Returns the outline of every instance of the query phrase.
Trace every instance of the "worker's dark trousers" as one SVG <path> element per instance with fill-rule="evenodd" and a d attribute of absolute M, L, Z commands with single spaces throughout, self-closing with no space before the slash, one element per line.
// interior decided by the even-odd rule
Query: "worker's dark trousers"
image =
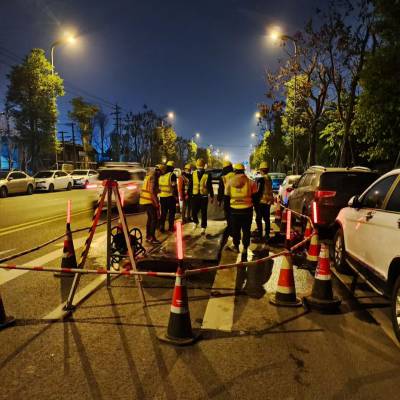
<path fill-rule="evenodd" d="M 252 208 L 241 210 L 231 208 L 231 218 L 230 216 L 232 229 L 233 243 L 236 247 L 240 245 L 241 235 L 242 237 L 242 243 L 244 248 L 246 249 L 250 246 L 251 226 L 252 222 L 253 212 Z"/>
<path fill-rule="evenodd" d="M 231 210 L 230 208 L 229 199 L 228 201 L 224 200 L 224 215 L 226 222 L 227 225 L 224 231 L 223 236 L 223 243 L 226 243 L 227 239 L 228 241 L 229 236 L 232 236 Z"/>
<path fill-rule="evenodd" d="M 158 218 L 157 217 L 157 208 L 152 204 L 147 204 L 141 206 L 144 211 L 145 211 L 147 215 L 146 232 L 146 238 L 151 239 L 151 238 L 155 238 L 155 234 L 157 225 Z"/>
<path fill-rule="evenodd" d="M 256 222 L 257 226 L 258 234 L 260 238 L 263 238 L 263 226 L 262 222 L 264 219 L 265 225 L 265 238 L 269 239 L 270 233 L 270 205 L 268 204 L 259 203 L 255 208 L 256 214 Z"/>
<path fill-rule="evenodd" d="M 193 221 L 196 225 L 199 223 L 198 214 L 201 210 L 201 227 L 206 229 L 207 225 L 207 220 L 208 200 L 208 196 L 197 195 L 193 195 L 195 196 L 192 196 L 192 217 Z"/>
<path fill-rule="evenodd" d="M 184 222 L 186 222 L 190 221 L 191 217 L 191 198 L 189 197 L 185 199 L 183 199 L 182 203 L 182 207 L 181 214 Z"/>
<path fill-rule="evenodd" d="M 165 230 L 165 224 L 167 217 L 168 213 L 169 229 L 171 232 L 174 228 L 174 224 L 176 209 L 176 200 L 174 196 L 170 196 L 168 197 L 160 197 L 161 214 L 160 219 L 160 230 L 163 231 Z"/>

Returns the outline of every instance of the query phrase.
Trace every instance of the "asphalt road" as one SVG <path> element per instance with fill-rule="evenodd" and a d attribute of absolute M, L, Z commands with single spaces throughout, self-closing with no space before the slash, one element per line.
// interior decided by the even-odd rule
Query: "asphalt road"
<path fill-rule="evenodd" d="M 18 273 L 0 270 L 0 289 L 7 312 L 17 318 L 16 325 L 0 332 L 0 399 L 263 399 L 376 399 L 397 398 L 400 391 L 400 366 L 399 349 L 370 314 L 370 310 L 387 309 L 387 303 L 369 292 L 360 292 L 354 299 L 342 284 L 334 278 L 334 291 L 344 299 L 337 314 L 322 314 L 301 308 L 278 308 L 269 304 L 269 298 L 275 291 L 282 258 L 278 259 L 248 272 L 246 286 L 248 295 L 235 295 L 233 289 L 239 278 L 236 270 L 226 270 L 191 277 L 188 281 L 189 304 L 193 328 L 202 333 L 202 339 L 194 346 L 183 348 L 172 347 L 157 340 L 167 331 L 173 284 L 173 280 L 146 277 L 143 281 L 148 307 L 143 311 L 134 280 L 125 276 L 114 279 L 110 288 L 100 287 L 64 322 L 51 322 L 45 319 L 65 300 L 71 280 L 55 278 L 52 274 L 36 272 Z M 37 214 L 24 229 L 0 235 L 0 257 L 49 239 L 65 230 L 64 218 L 43 222 Z M 19 211 L 0 200 L 1 214 L 10 212 L 9 221 L 18 225 L 28 221 L 19 215 L 31 204 L 34 209 L 49 216 L 49 208 L 54 195 L 61 196 L 53 216 L 62 214 L 68 197 L 72 197 L 74 212 L 84 211 L 85 200 L 83 190 L 66 193 L 47 194 L 5 199 L 18 199 Z M 60 265 L 62 246 L 61 241 L 38 252 L 18 259 L 18 263 L 37 265 Z M 104 266 L 105 252 L 104 225 L 96 234 L 88 262 L 88 268 Z M 296 290 L 299 296 L 310 293 L 313 279 L 307 271 L 295 269 Z M 86 211 L 72 217 L 72 228 L 86 227 L 91 221 L 91 212 Z M 128 216 L 129 225 L 143 228 L 145 221 L 143 214 Z M 79 254 L 87 233 L 74 234 L 74 243 Z M 238 255 L 223 250 L 221 263 L 235 262 Z M 265 254 L 265 246 L 253 244 L 251 248 L 255 259 Z M 83 291 L 99 277 L 82 278 L 79 290 Z M 35 199 L 48 206 L 35 205 Z M 73 204 L 81 204 L 80 211 Z"/>

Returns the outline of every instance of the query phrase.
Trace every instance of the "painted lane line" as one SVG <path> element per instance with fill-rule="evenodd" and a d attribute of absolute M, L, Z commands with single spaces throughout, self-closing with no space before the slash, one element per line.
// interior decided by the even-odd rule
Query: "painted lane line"
<path fill-rule="evenodd" d="M 11 249 L 0 251 L 0 255 L 15 251 L 16 249 L 17 248 L 12 248 L 14 249 Z"/>
<path fill-rule="evenodd" d="M 61 220 L 66 218 L 65 214 L 57 216 L 44 218 L 39 220 L 29 222 L 22 224 L 12 226 L 5 228 L 0 229 L 0 237 L 3 236 L 7 235 L 20 231 L 28 229 L 45 224 L 49 222 Z M 89 208 L 72 214 L 72 217 L 85 213 L 93 209 Z"/>

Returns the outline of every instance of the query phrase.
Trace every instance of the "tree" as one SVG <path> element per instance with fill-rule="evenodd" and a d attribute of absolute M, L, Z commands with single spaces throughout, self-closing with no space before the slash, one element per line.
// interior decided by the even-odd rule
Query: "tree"
<path fill-rule="evenodd" d="M 101 108 L 100 108 L 96 115 L 95 116 L 95 123 L 98 127 L 99 129 L 100 139 L 100 143 L 101 157 L 103 160 L 105 152 L 106 136 L 106 131 L 109 121 L 107 114 L 105 114 Z"/>
<path fill-rule="evenodd" d="M 12 67 L 11 72 L 7 76 L 9 80 L 6 97 L 6 108 L 14 118 L 19 135 L 20 142 L 24 148 L 25 162 L 24 168 L 29 168 L 34 171 L 38 170 L 41 160 L 48 158 L 50 154 L 55 154 L 56 130 L 56 123 L 58 114 L 56 101 L 58 96 L 64 96 L 63 81 L 56 72 L 52 76 L 52 68 L 45 56 L 44 50 L 35 48 L 26 56 L 21 64 Z"/>
<path fill-rule="evenodd" d="M 87 155 L 91 154 L 93 150 L 92 144 L 93 136 L 93 132 L 95 120 L 95 117 L 99 111 L 99 107 L 97 105 L 87 102 L 81 97 L 76 97 L 71 100 L 72 110 L 68 114 L 70 119 L 74 121 L 78 124 L 81 135 L 83 147 L 84 150 Z"/>
<path fill-rule="evenodd" d="M 192 140 L 191 140 L 187 142 L 188 148 L 188 153 L 187 162 L 194 164 L 196 161 L 197 151 L 198 147 L 196 143 Z"/>
<path fill-rule="evenodd" d="M 169 160 L 177 161 L 176 146 L 177 135 L 175 131 L 172 126 L 168 125 L 167 126 L 163 126 L 161 129 L 161 137 L 162 143 L 161 150 L 162 156 Z"/>

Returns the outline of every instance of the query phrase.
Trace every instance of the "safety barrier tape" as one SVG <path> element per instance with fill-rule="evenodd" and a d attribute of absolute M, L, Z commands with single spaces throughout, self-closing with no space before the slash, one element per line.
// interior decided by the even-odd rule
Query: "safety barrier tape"
<path fill-rule="evenodd" d="M 45 267 L 41 266 L 23 266 L 11 264 L 0 264 L 0 269 L 15 270 L 23 270 L 41 272 L 52 272 L 76 274 L 79 273 L 79 274 L 110 275 L 122 275 L 126 276 L 137 275 L 151 276 L 170 277 L 176 277 L 176 273 L 161 272 L 147 271 L 134 271 L 130 269 L 126 269 L 119 271 L 108 270 L 104 268 L 92 269 L 68 268 Z"/>

